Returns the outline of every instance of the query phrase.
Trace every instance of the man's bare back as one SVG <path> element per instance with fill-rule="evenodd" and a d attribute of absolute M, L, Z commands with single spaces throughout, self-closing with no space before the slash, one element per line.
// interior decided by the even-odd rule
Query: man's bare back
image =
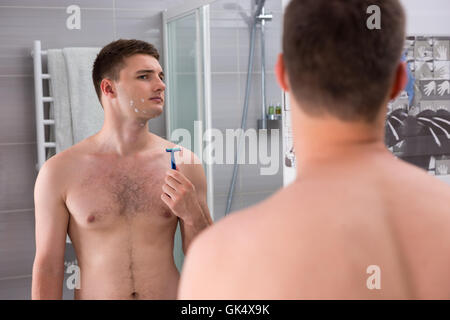
<path fill-rule="evenodd" d="M 50 159 L 48 164 L 57 175 L 58 193 L 53 196 L 63 198 L 68 218 L 68 233 L 72 241 L 76 254 L 81 276 L 80 289 L 75 290 L 75 299 L 175 299 L 179 275 L 173 259 L 174 236 L 178 219 L 161 199 L 161 187 L 164 183 L 165 173 L 170 167 L 170 154 L 164 150 L 175 145 L 152 134 L 148 134 L 155 140 L 154 147 L 144 152 L 124 157 L 103 153 L 97 149 L 92 137 L 85 140 Z"/>
<path fill-rule="evenodd" d="M 360 299 L 382 298 L 415 299 L 450 298 L 450 206 L 450 187 L 418 169 L 395 158 L 387 151 L 376 154 L 369 153 L 347 158 L 333 164 L 327 163 L 312 174 L 299 178 L 291 185 L 260 204 L 228 217 L 198 237 L 188 256 L 183 270 L 188 276 L 181 279 L 179 298 L 202 299 Z M 380 266 L 381 275 L 381 289 L 368 289 L 367 280 L 370 276 L 366 269 L 372 265 Z"/>
<path fill-rule="evenodd" d="M 331 1 L 327 0 L 293 1 L 284 9 L 282 49 L 274 69 L 280 88 L 289 95 L 289 120 L 292 125 L 292 139 L 296 157 L 296 181 L 260 204 L 229 216 L 206 231 L 195 240 L 185 260 L 178 296 L 182 299 L 302 299 L 437 298 L 450 299 L 450 186 L 396 158 L 385 148 L 386 116 L 389 104 L 403 91 L 408 80 L 406 63 L 400 62 L 405 36 L 405 13 L 399 0 Z M 369 6 L 377 7 L 383 14 L 383 28 L 374 32 L 368 29 L 366 11 Z M 397 135 L 397 144 L 402 139 Z"/>

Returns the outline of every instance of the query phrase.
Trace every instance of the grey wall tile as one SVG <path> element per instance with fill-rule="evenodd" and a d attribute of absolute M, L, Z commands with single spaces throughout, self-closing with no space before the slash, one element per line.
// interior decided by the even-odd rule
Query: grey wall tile
<path fill-rule="evenodd" d="M 266 0 L 266 2 L 265 6 L 266 10 L 271 11 L 276 11 L 281 12 L 282 10 L 282 1 L 280 0 Z"/>
<path fill-rule="evenodd" d="M 225 217 L 225 213 L 227 202 L 227 195 L 216 195 L 215 193 L 214 198 L 214 209 L 215 219 L 214 221 L 215 223 L 219 221 L 223 218 Z M 241 203 L 236 195 L 233 199 L 230 211 L 230 214 L 236 211 L 241 207 L 240 203 Z"/>
<path fill-rule="evenodd" d="M 282 133 L 280 129 L 279 134 L 279 138 L 274 140 L 275 144 L 273 144 L 274 150 L 275 148 L 274 156 L 272 156 L 272 137 L 276 138 L 276 134 L 267 134 L 267 144 L 261 144 L 262 145 L 267 147 L 260 148 L 260 140 L 263 137 L 260 131 L 256 131 L 257 140 L 246 139 L 244 147 L 245 153 L 244 164 L 240 164 L 239 169 L 239 175 L 240 185 L 239 192 L 247 193 L 248 192 L 267 192 L 278 189 L 282 186 Z M 270 164 L 262 164 L 266 157 L 270 158 Z M 270 168 L 273 174 L 270 175 L 266 175 L 266 171 Z M 261 171 L 262 167 L 266 170 Z"/>
<path fill-rule="evenodd" d="M 228 195 L 229 188 L 231 181 L 233 169 L 233 164 L 213 164 L 214 190 L 214 195 Z M 241 181 L 237 180 L 236 183 L 236 187 L 239 187 Z"/>
<path fill-rule="evenodd" d="M 249 0 L 242 1 L 234 0 L 217 0 L 210 4 L 211 11 L 238 11 L 242 10 L 243 11 L 245 10 L 242 6 L 244 2 L 251 1 Z"/>
<path fill-rule="evenodd" d="M 132 9 L 153 10 L 157 10 L 162 11 L 162 10 L 174 7 L 181 5 L 187 1 L 183 0 L 152 0 L 148 1 L 144 0 L 115 0 L 115 8 L 120 9 Z"/>
<path fill-rule="evenodd" d="M 267 103 L 280 104 L 282 103 L 282 95 L 283 93 L 277 81 L 276 77 L 274 73 L 266 73 L 266 99 Z"/>
<path fill-rule="evenodd" d="M 31 300 L 32 276 L 30 275 L 25 275 L 27 276 L 15 277 L 8 279 L 0 279 L 0 300 Z M 74 300 L 74 291 L 67 287 L 66 282 L 71 274 L 66 273 L 64 278 L 63 291 L 63 300 Z"/>
<path fill-rule="evenodd" d="M 0 300 L 31 300 L 31 287 L 32 279 L 31 275 L 32 274 L 16 278 L 0 280 Z"/>
<path fill-rule="evenodd" d="M 2 212 L 0 214 L 0 254 L 1 258 L 0 267 L 0 278 L 11 277 L 31 274 L 35 251 L 34 222 L 34 210 L 30 210 L 26 211 Z"/>
<path fill-rule="evenodd" d="M 253 193 L 249 192 L 239 192 L 235 193 L 232 200 L 232 204 L 231 209 L 229 214 L 239 214 L 238 211 L 245 209 L 249 207 L 257 204 L 271 196 L 275 191 L 274 190 L 267 192 L 257 192 Z M 214 202 L 215 210 L 216 217 L 215 222 L 217 222 L 226 216 L 224 214 L 226 208 L 227 196 L 218 195 L 214 197 Z"/>
<path fill-rule="evenodd" d="M 1 8 L 0 13 L 0 41 L 6 45 L 0 46 L 0 75 L 11 74 L 33 74 L 33 67 L 31 53 L 34 40 L 41 40 L 42 44 L 42 49 L 82 46 L 90 47 L 92 46 L 101 47 L 112 41 L 114 36 L 113 21 L 113 11 L 105 9 L 97 10 L 86 10 L 81 13 L 81 30 L 68 30 L 66 27 L 66 20 L 69 15 L 66 13 L 65 8 L 49 8 L 45 9 L 37 8 Z"/>
<path fill-rule="evenodd" d="M 273 19 L 266 23 L 265 44 L 266 44 L 265 48 L 266 58 L 266 72 L 274 72 L 274 69 L 278 54 L 282 52 L 282 26 L 281 22 L 282 18 L 282 12 L 272 12 Z"/>
<path fill-rule="evenodd" d="M 224 215 L 226 208 L 226 195 L 214 195 L 214 223 L 216 223 L 221 220 L 224 216 Z"/>
<path fill-rule="evenodd" d="M 247 124 L 247 128 L 257 128 L 257 120 L 262 117 L 261 105 L 262 101 L 261 92 L 261 73 L 253 73 L 252 75 L 249 96 L 249 102 Z M 246 89 L 247 79 L 247 73 L 240 73 L 240 86 L 241 90 L 240 99 L 240 105 L 244 106 L 245 100 Z M 267 100 L 266 103 L 270 103 Z"/>
<path fill-rule="evenodd" d="M 212 12 L 219 12 L 223 11 L 228 12 L 245 12 L 245 14 L 249 16 L 254 14 L 256 7 L 255 0 L 219 0 L 213 2 L 210 6 Z M 281 0 L 266 0 L 265 7 L 266 13 L 281 12 L 282 8 Z"/>
<path fill-rule="evenodd" d="M 242 193 L 238 195 L 237 195 L 236 199 L 238 210 L 242 210 L 255 205 L 265 200 L 271 196 L 275 191 L 276 190 L 273 190 L 268 192 L 246 193 Z"/>
<path fill-rule="evenodd" d="M 13 145 L 0 145 L 0 210 L 30 209 L 34 207 L 33 194 L 34 184 L 37 174 L 35 167 L 37 161 L 36 156 L 36 144 L 15 144 Z"/>
<path fill-rule="evenodd" d="M 34 0 L 0 0 L 0 6 L 29 7 L 63 7 L 65 8 L 71 5 L 78 5 L 81 9 L 86 8 L 107 8 L 111 9 L 113 5 L 113 0 L 98 0 L 94 1 L 90 0 L 79 0 L 75 1 L 71 0 L 42 0 L 38 1 Z"/>
<path fill-rule="evenodd" d="M 281 0 L 266 0 L 264 5 L 266 11 L 281 11 Z M 237 2 L 242 3 L 241 6 L 244 10 L 249 10 L 254 11 L 256 8 L 256 1 L 254 0 L 248 0 L 242 1 L 236 0 Z"/>
<path fill-rule="evenodd" d="M 221 130 L 225 135 L 226 129 L 231 129 L 235 130 L 240 128 L 242 115 L 241 111 L 243 107 L 241 103 L 236 102 L 227 100 L 217 100 L 212 102 L 213 107 L 212 116 L 212 124 L 213 128 Z"/>
<path fill-rule="evenodd" d="M 211 75 L 211 90 L 212 124 L 213 128 L 221 129 L 222 130 L 228 128 L 236 128 L 240 127 L 242 110 L 242 105 L 239 99 L 240 91 L 239 75 L 237 73 L 223 74 L 216 74 Z"/>
<path fill-rule="evenodd" d="M 252 19 L 250 12 L 240 10 L 236 10 L 210 10 L 210 24 L 212 28 L 248 28 L 251 23 Z"/>
<path fill-rule="evenodd" d="M 154 133 L 161 137 L 165 139 L 169 139 L 168 138 L 166 134 L 165 117 L 165 112 L 158 117 L 150 120 L 149 121 L 149 128 L 150 132 Z"/>
<path fill-rule="evenodd" d="M 153 44 L 157 48 L 160 53 L 160 60 L 162 65 L 163 59 L 162 51 L 163 47 L 162 38 L 162 18 L 161 11 L 155 10 L 116 10 L 115 14 L 116 22 L 115 24 L 116 28 L 116 39 L 122 38 L 125 39 L 137 39 L 149 42 Z"/>
<path fill-rule="evenodd" d="M 20 77 L 0 77 L 0 95 L 2 99 L 0 106 L 0 143 L 34 142 L 36 135 L 34 97 L 34 85 L 32 76 L 22 76 Z"/>
<path fill-rule="evenodd" d="M 241 165 L 242 167 L 240 171 L 241 175 L 241 191 L 246 192 L 263 193 L 272 191 L 277 190 L 282 187 L 283 183 L 282 168 L 282 164 L 279 158 L 279 168 L 275 175 L 262 175 L 260 170 L 262 166 L 266 168 L 269 166 L 263 166 L 260 164 L 255 165 L 247 164 Z"/>
<path fill-rule="evenodd" d="M 237 30 L 234 28 L 221 28 L 215 27 L 210 29 L 211 41 L 211 72 L 238 72 L 238 59 L 237 36 Z"/>

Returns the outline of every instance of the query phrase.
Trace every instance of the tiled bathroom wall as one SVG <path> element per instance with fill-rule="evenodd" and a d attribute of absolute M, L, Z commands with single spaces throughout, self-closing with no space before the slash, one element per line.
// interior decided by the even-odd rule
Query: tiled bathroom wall
<path fill-rule="evenodd" d="M 35 247 L 34 238 L 34 214 L 33 191 L 37 173 L 35 169 L 36 160 L 33 66 L 31 52 L 34 40 L 41 40 L 43 49 L 79 46 L 101 47 L 114 40 L 121 38 L 137 38 L 153 43 L 162 54 L 162 10 L 183 4 L 186 0 L 101 0 L 97 1 L 81 0 L 75 2 L 71 0 L 0 0 L 0 213 L 0 299 L 30 299 L 31 275 Z M 218 0 L 211 5 L 211 41 L 213 126 L 220 129 L 240 127 L 245 90 L 249 45 L 249 28 L 248 21 L 254 9 L 253 0 Z M 241 165 L 238 176 L 232 210 L 243 208 L 262 200 L 274 192 L 282 183 L 281 151 L 278 174 L 271 176 L 259 176 L 260 165 Z M 267 0 L 266 11 L 273 14 L 274 19 L 266 24 L 266 54 L 267 102 L 281 103 L 281 93 L 276 84 L 273 70 L 276 58 L 281 46 L 281 0 Z M 260 40 L 258 35 L 255 50 L 255 59 L 247 127 L 255 129 L 261 104 Z M 219 219 L 225 210 L 226 197 L 231 179 L 232 165 L 216 165 L 214 171 L 215 195 L 215 210 Z M 81 8 L 81 30 L 68 30 L 65 25 L 67 17 L 66 8 L 75 3 Z M 150 121 L 150 130 L 165 138 L 165 120 L 163 116 Z M 72 246 L 67 244 L 66 261 L 75 259 Z M 72 299 L 74 293 L 65 286 L 64 299 Z"/>

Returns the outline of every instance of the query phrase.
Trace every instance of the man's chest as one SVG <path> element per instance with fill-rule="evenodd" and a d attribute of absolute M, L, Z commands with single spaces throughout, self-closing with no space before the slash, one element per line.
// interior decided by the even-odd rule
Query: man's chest
<path fill-rule="evenodd" d="M 98 224 L 108 225 L 118 220 L 140 218 L 144 217 L 148 220 L 164 221 L 175 217 L 161 199 L 162 187 L 167 169 L 161 161 L 157 161 L 150 164 L 133 162 L 125 164 L 121 163 L 106 163 L 102 166 L 97 163 L 89 167 L 81 167 L 78 174 L 71 182 L 67 191 L 66 206 L 75 220 L 82 224 Z"/>

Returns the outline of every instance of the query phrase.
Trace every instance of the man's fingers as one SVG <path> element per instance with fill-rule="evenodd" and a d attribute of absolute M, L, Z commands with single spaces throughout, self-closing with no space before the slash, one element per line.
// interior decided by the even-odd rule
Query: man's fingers
<path fill-rule="evenodd" d="M 176 190 L 178 188 L 181 186 L 181 183 L 171 176 L 167 176 L 165 179 L 165 182 L 171 187 Z"/>
<path fill-rule="evenodd" d="M 181 184 L 190 184 L 190 181 L 179 171 L 173 170 L 169 170 L 168 172 L 167 170 L 167 175 L 172 177 L 178 182 Z"/>
<path fill-rule="evenodd" d="M 170 208 L 172 204 L 173 201 L 167 194 L 163 193 L 162 195 L 161 193 L 161 198 L 164 203 Z"/>
<path fill-rule="evenodd" d="M 176 190 L 166 184 L 165 183 L 162 187 L 163 192 L 169 196 L 172 200 L 175 200 L 176 194 Z"/>

